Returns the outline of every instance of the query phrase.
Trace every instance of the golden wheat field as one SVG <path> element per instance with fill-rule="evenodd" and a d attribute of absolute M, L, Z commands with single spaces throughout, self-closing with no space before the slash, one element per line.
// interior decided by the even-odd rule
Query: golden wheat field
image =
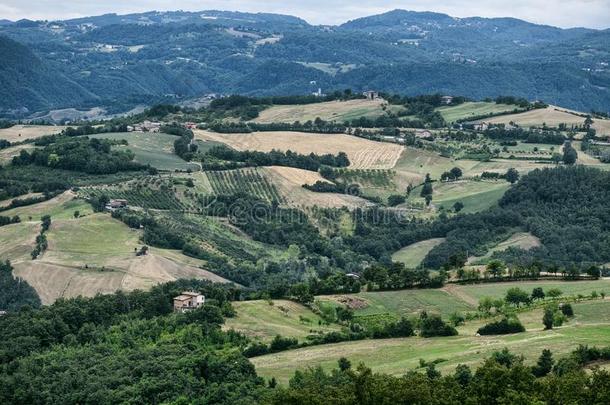
<path fill-rule="evenodd" d="M 311 104 L 299 105 L 283 105 L 273 106 L 260 112 L 259 116 L 252 121 L 259 123 L 289 122 L 291 123 L 296 121 L 305 122 L 309 120 L 313 121 L 318 117 L 324 120 L 341 122 L 362 117 L 374 118 L 380 116 L 384 113 L 383 107 L 386 103 L 383 99 L 370 100 L 356 99 L 358 100 L 340 101 L 334 101 Z"/>
<path fill-rule="evenodd" d="M 378 142 L 343 134 L 325 134 L 282 131 L 274 132 L 258 132 L 242 134 L 223 134 L 196 129 L 195 134 L 198 139 L 223 143 L 237 150 L 252 150 L 268 152 L 274 149 L 284 151 L 290 150 L 297 153 L 306 154 L 312 153 L 321 154 L 345 152 L 350 160 L 350 168 L 359 169 L 390 169 L 394 167 L 405 147 L 395 144 Z"/>
<path fill-rule="evenodd" d="M 288 205 L 309 207 L 313 206 L 338 208 L 343 207 L 353 208 L 366 206 L 371 203 L 359 197 L 344 194 L 334 193 L 319 193 L 308 190 L 302 187 L 303 184 L 313 184 L 318 181 L 327 181 L 316 172 L 296 168 L 275 166 L 264 168 L 266 177 L 277 187 L 279 192 L 285 198 Z"/>
<path fill-rule="evenodd" d="M 526 127 L 533 126 L 540 126 L 545 123 L 549 126 L 557 126 L 562 123 L 568 125 L 582 125 L 585 119 L 576 112 L 559 107 L 554 106 L 550 106 L 544 109 L 540 109 L 532 110 L 522 113 L 500 116 L 483 120 L 482 121 L 490 123 L 507 123 L 512 122 L 518 125 Z M 593 128 L 597 130 L 598 135 L 610 135 L 610 120 L 594 119 Z"/>
<path fill-rule="evenodd" d="M 55 134 L 59 133 L 67 127 L 65 126 L 36 125 L 15 125 L 9 128 L 0 129 L 0 138 L 12 142 L 17 142 L 42 137 L 40 136 Z"/>

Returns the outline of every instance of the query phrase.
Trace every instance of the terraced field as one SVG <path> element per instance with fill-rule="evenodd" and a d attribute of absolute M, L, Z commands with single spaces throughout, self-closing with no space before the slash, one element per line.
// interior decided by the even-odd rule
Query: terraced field
<path fill-rule="evenodd" d="M 354 364 L 364 363 L 374 371 L 397 375 L 402 375 L 407 371 L 419 368 L 420 359 L 430 362 L 439 359 L 445 359 L 435 367 L 443 373 L 452 373 L 458 364 L 476 366 L 493 353 L 506 347 L 512 352 L 526 357 L 526 364 L 534 364 L 543 349 L 551 348 L 556 358 L 571 352 L 580 344 L 603 347 L 610 341 L 610 324 L 585 326 L 570 325 L 548 331 L 537 330 L 513 335 L 489 336 L 466 336 L 427 338 L 416 337 L 400 339 L 387 339 L 369 340 L 322 345 L 288 351 L 252 358 L 258 374 L 267 378 L 275 377 L 280 383 L 286 384 L 296 371 L 319 366 L 328 370 L 337 367 L 337 361 L 342 357 L 346 357 Z M 605 310 L 610 310 L 608 305 Z"/>

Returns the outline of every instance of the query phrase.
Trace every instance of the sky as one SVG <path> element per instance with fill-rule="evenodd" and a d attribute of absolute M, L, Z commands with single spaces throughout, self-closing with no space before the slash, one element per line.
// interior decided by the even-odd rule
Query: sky
<path fill-rule="evenodd" d="M 174 10 L 197 11 L 212 9 L 251 12 L 266 12 L 288 14 L 300 17 L 312 24 L 339 24 L 355 18 L 381 13 L 398 8 L 408 10 L 441 12 L 457 17 L 481 16 L 486 17 L 514 17 L 536 23 L 552 25 L 566 28 L 573 27 L 583 27 L 605 29 L 610 27 L 610 0 L 414 0 L 410 1 L 350 0 L 209 0 L 108 0 L 102 1 L 80 0 L 0 0 L 0 19 L 17 20 L 23 18 L 48 20 L 65 19 L 109 13 L 122 14 L 155 10 L 159 11 Z"/>

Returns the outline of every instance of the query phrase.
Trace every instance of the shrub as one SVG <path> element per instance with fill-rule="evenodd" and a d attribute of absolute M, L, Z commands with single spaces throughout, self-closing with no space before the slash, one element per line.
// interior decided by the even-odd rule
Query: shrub
<path fill-rule="evenodd" d="M 481 335 L 496 335 L 503 334 L 520 333 L 525 331 L 524 327 L 519 320 L 515 317 L 505 317 L 501 319 L 501 320 L 489 323 L 486 325 L 478 329 L 477 333 Z"/>
<path fill-rule="evenodd" d="M 428 315 L 424 310 L 420 317 L 420 336 L 424 337 L 445 336 L 454 336 L 458 334 L 457 330 L 452 326 L 444 322 L 439 315 Z"/>
<path fill-rule="evenodd" d="M 569 303 L 565 303 L 560 306 L 560 308 L 561 312 L 567 317 L 573 317 L 574 315 L 573 307 Z"/>
<path fill-rule="evenodd" d="M 269 346 L 269 352 L 277 352 L 294 348 L 298 347 L 298 339 L 294 338 L 283 337 L 277 334 L 272 341 Z"/>

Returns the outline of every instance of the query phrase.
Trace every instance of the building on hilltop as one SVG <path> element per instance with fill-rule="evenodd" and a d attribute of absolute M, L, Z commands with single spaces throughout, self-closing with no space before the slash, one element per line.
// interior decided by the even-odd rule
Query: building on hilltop
<path fill-rule="evenodd" d="M 452 103 L 453 101 L 453 96 L 448 96 L 446 95 L 441 97 L 441 102 L 446 105 L 448 105 Z"/>
<path fill-rule="evenodd" d="M 365 90 L 362 94 L 369 100 L 374 100 L 379 98 L 379 96 L 378 92 L 370 90 L 366 91 Z"/>
<path fill-rule="evenodd" d="M 204 305 L 205 301 L 205 296 L 197 292 L 191 291 L 186 291 L 179 295 L 173 299 L 174 312 L 184 312 L 196 309 Z"/>

